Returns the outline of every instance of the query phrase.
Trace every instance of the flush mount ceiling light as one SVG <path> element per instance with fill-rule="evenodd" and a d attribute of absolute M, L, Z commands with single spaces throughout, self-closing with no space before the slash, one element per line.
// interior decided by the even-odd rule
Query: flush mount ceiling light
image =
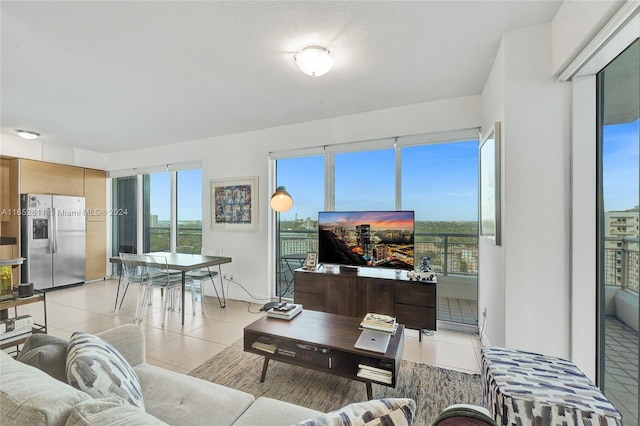
<path fill-rule="evenodd" d="M 310 76 L 321 76 L 327 73 L 332 67 L 333 63 L 333 59 L 330 52 L 327 48 L 320 46 L 308 46 L 298 52 L 294 57 L 297 65 L 301 71 Z"/>
<path fill-rule="evenodd" d="M 41 134 L 32 131 L 16 129 L 15 132 L 21 137 L 25 139 L 34 139 L 38 138 Z"/>

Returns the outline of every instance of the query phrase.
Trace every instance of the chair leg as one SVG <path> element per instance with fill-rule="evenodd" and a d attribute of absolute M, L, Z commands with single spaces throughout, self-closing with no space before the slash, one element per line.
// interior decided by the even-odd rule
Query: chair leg
<path fill-rule="evenodd" d="M 125 297 L 130 283 L 128 281 L 125 287 L 121 298 L 120 301 L 119 305 L 116 311 L 119 311 L 121 308 Z M 117 301 L 116 299 L 116 303 L 117 305 Z"/>
<path fill-rule="evenodd" d="M 204 282 L 201 281 L 200 284 L 200 299 L 201 311 L 203 316 L 206 315 L 205 307 L 204 292 Z"/>
<path fill-rule="evenodd" d="M 144 303 L 143 285 L 141 284 L 138 290 L 138 297 L 136 303 L 136 308 L 135 312 L 134 321 L 139 319 L 142 308 L 141 308 L 143 301 Z"/>
<path fill-rule="evenodd" d="M 190 289 L 192 305 L 192 311 L 195 315 L 196 296 L 197 298 L 196 291 L 196 283 L 198 283 L 198 287 L 199 285 L 201 290 L 201 281 L 195 280 L 191 283 Z"/>
<path fill-rule="evenodd" d="M 147 304 L 150 299 L 150 294 L 152 289 L 150 284 L 140 283 L 139 294 L 136 309 L 135 320 L 142 321 L 144 315 L 144 311 L 148 305 Z"/>
<path fill-rule="evenodd" d="M 173 293 L 171 289 L 167 288 L 167 293 L 164 298 L 163 296 L 161 315 L 161 322 L 160 327 L 164 327 L 166 319 L 168 307 L 169 299 L 173 299 Z"/>

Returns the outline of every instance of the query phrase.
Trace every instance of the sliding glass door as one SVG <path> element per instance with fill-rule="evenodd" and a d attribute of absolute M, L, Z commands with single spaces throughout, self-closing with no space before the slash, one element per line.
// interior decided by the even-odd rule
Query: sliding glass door
<path fill-rule="evenodd" d="M 637 40 L 598 74 L 598 194 L 598 258 L 599 328 L 598 332 L 599 350 L 598 376 L 600 385 L 606 396 L 622 414 L 624 425 L 638 424 L 638 376 L 639 276 L 639 191 L 640 169 L 639 156 L 640 144 L 639 121 L 640 99 L 640 42 Z"/>

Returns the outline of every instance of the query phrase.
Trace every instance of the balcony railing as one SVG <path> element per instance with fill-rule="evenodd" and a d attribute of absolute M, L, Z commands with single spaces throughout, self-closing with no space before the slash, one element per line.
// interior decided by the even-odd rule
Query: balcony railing
<path fill-rule="evenodd" d="M 414 248 L 416 267 L 423 257 L 431 257 L 430 263 L 433 270 L 444 275 L 452 274 L 471 275 L 477 275 L 478 269 L 478 238 L 476 234 L 428 233 L 415 233 L 415 250 Z M 317 252 L 317 230 L 288 230 L 280 233 L 280 251 L 281 257 L 289 255 L 311 252 Z"/>
<path fill-rule="evenodd" d="M 476 234 L 430 233 L 414 233 L 415 240 L 414 251 L 416 267 L 420 266 L 422 257 L 430 257 L 430 265 L 435 272 L 440 275 L 447 275 L 451 274 L 477 276 L 478 270 L 478 238 Z M 293 270 L 297 267 L 301 266 L 304 259 L 302 256 L 293 257 L 297 262 L 292 260 L 292 255 L 300 255 L 309 252 L 317 252 L 317 230 L 288 230 L 280 232 L 280 259 L 276 260 L 279 266 L 278 282 L 281 293 L 287 297 L 291 297 L 293 290 Z"/>
<path fill-rule="evenodd" d="M 639 239 L 631 237 L 605 237 L 604 260 L 604 275 L 605 285 L 616 286 L 637 292 L 639 291 L 639 270 L 638 266 L 640 261 L 639 250 Z"/>
<path fill-rule="evenodd" d="M 148 233 L 144 237 L 148 237 L 148 251 L 170 251 L 170 228 L 166 227 L 148 227 Z M 201 254 L 202 240 L 202 229 L 197 227 L 186 227 L 178 226 L 177 246 L 188 246 L 193 247 L 193 253 Z M 147 244 L 145 241 L 145 247 Z"/>

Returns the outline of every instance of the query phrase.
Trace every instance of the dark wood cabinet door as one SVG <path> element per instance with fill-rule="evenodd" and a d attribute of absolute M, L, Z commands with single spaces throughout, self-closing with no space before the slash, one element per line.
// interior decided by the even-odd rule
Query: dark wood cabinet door
<path fill-rule="evenodd" d="M 394 281 L 386 279 L 361 277 L 358 282 L 358 316 L 363 317 L 370 312 L 393 316 L 394 314 Z"/>
<path fill-rule="evenodd" d="M 347 275 L 335 275 L 326 281 L 326 312 L 350 316 L 358 316 L 358 278 L 354 273 Z"/>
<path fill-rule="evenodd" d="M 294 291 L 323 295 L 326 293 L 326 281 L 325 274 L 299 271 L 295 271 L 295 282 Z"/>
<path fill-rule="evenodd" d="M 436 284 L 422 284 L 410 282 L 395 282 L 394 287 L 394 299 L 396 303 L 415 305 L 436 308 Z"/>
<path fill-rule="evenodd" d="M 294 303 L 302 305 L 304 309 L 319 311 L 326 311 L 325 300 L 324 295 L 320 296 L 318 294 L 296 291 L 294 297 Z"/>

